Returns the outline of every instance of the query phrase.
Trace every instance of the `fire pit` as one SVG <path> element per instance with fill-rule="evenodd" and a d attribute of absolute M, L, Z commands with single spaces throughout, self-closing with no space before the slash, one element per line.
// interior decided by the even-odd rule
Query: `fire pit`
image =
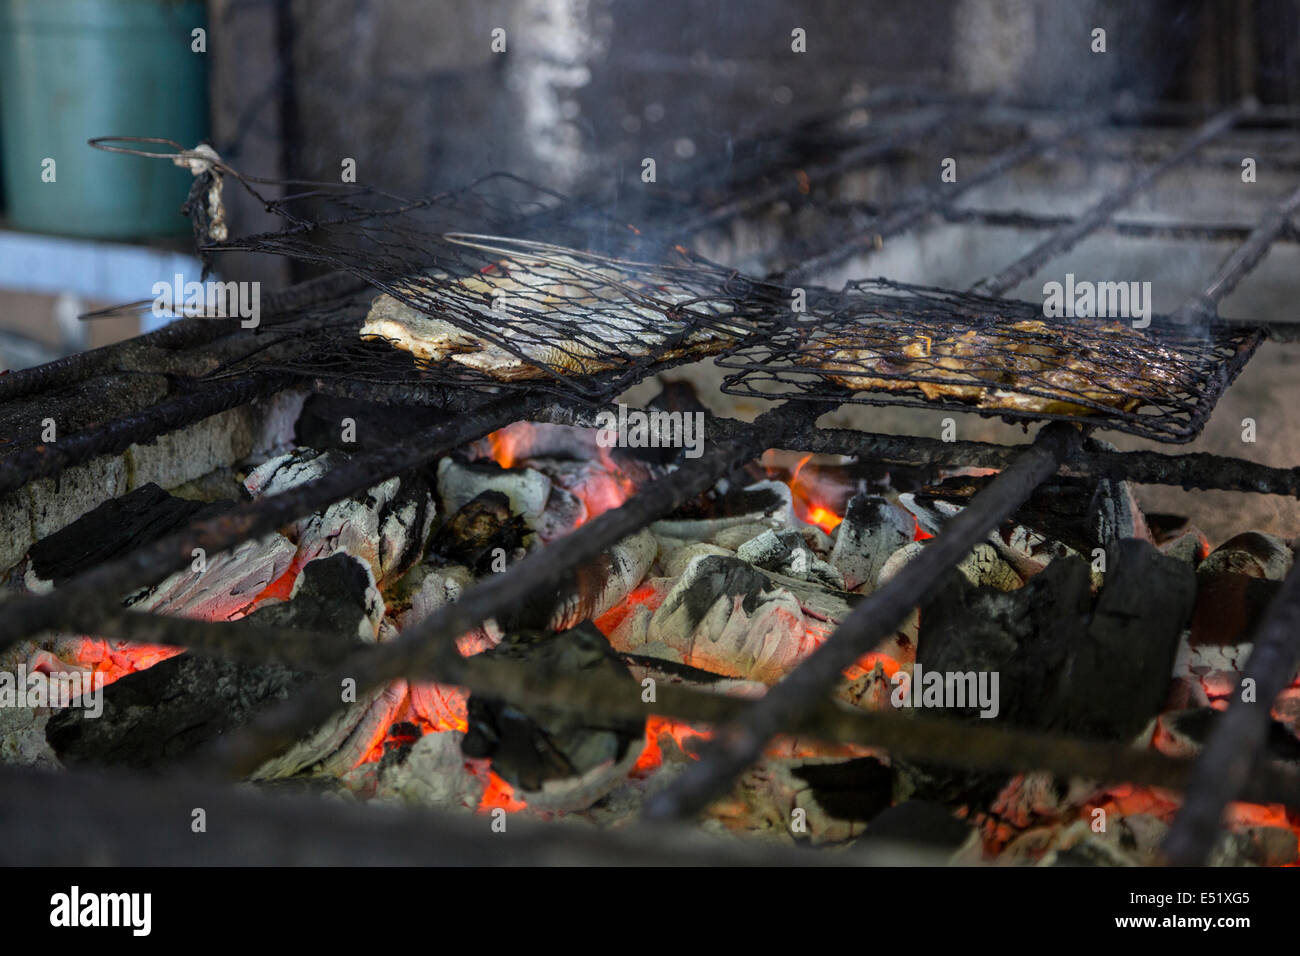
<path fill-rule="evenodd" d="M 196 166 L 201 250 L 270 252 L 326 266 L 329 274 L 263 298 L 260 322 L 195 316 L 128 343 L 0 377 L 7 601 L 0 605 L 0 643 L 16 706 L 2 708 L 4 762 L 61 771 L 29 793 L 70 791 L 95 767 L 152 775 L 178 792 L 213 777 L 376 804 L 434 808 L 490 834 L 531 819 L 562 842 L 577 820 L 610 837 L 636 819 L 677 824 L 671 839 L 726 855 L 776 845 L 964 863 L 1206 863 L 1276 865 L 1299 863 L 1297 573 L 1290 541 L 1245 525 L 1213 542 L 1188 518 L 1143 509 L 1134 490 L 1144 484 L 1298 497 L 1300 472 L 1226 456 L 1117 449 L 1104 433 L 1190 443 L 1256 350 L 1293 333 L 1278 316 L 1226 319 L 1217 308 L 1279 242 L 1293 243 L 1300 191 L 1275 196 L 1254 224 L 1114 218 L 1116 213 L 1233 136 L 1255 156 L 1282 114 L 1245 104 L 1207 118 L 1122 111 L 1075 117 L 928 95 L 858 102 L 800 131 L 803 166 L 762 165 L 777 136 L 741 148 L 726 188 L 650 211 L 575 200 L 502 175 L 415 202 L 360 187 L 315 187 L 265 202 L 286 221 L 281 231 L 222 238 L 210 230 L 222 190 L 258 185 L 210 156 Z M 1005 296 L 1100 233 L 1234 244 L 1171 312 L 1112 315 Z M 1022 239 L 991 277 L 966 290 L 934 281 L 830 281 L 935 219 L 954 229 L 1014 228 Z M 1054 156 L 1077 143 L 1102 144 L 1135 168 L 1062 217 L 971 206 L 1024 167 L 1053 184 Z M 911 192 L 895 207 L 871 208 L 855 195 L 855 175 L 919 144 L 960 116 L 977 172 Z M 923 408 L 945 416 L 938 433 L 896 434 L 817 423 L 841 406 Z M 1037 427 L 1021 445 L 957 437 L 974 415 Z M 103 795 L 130 818 L 129 781 Z M 26 772 L 6 768 L 14 808 Z"/>

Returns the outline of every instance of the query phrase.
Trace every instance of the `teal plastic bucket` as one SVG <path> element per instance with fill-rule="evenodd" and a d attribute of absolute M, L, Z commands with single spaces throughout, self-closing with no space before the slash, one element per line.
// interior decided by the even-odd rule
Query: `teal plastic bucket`
<path fill-rule="evenodd" d="M 179 212 L 193 178 L 167 161 L 103 152 L 86 145 L 89 138 L 101 136 L 148 136 L 168 138 L 190 147 L 207 135 L 206 53 L 192 52 L 193 30 L 208 28 L 203 0 L 0 0 L 0 147 L 6 219 L 16 228 L 82 236 L 125 238 L 184 233 L 189 227 Z M 42 179 L 50 159 L 54 160 L 54 182 Z"/>

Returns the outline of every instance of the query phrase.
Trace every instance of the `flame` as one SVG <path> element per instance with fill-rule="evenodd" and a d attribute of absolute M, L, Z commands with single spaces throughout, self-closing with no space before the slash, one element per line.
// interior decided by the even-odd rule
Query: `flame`
<path fill-rule="evenodd" d="M 594 467 L 579 486 L 565 489 L 578 497 L 586 508 L 587 521 L 620 506 L 635 492 L 636 486 L 614 460 L 608 448 L 597 446 L 592 442 L 593 458 L 589 461 Z M 487 435 L 490 458 L 503 468 L 523 467 L 535 447 L 535 426 L 527 422 L 517 422 Z"/>
<path fill-rule="evenodd" d="M 506 428 L 492 432 L 488 437 L 491 450 L 491 457 L 503 468 L 513 468 L 516 460 L 515 449 L 521 438 L 513 425 Z"/>
<path fill-rule="evenodd" d="M 842 521 L 842 517 L 816 500 L 815 493 L 811 486 L 812 483 L 801 477 L 803 469 L 813 456 L 809 454 L 800 459 L 786 483 L 790 487 L 795 507 L 796 516 L 806 523 L 813 524 L 830 534 Z"/>

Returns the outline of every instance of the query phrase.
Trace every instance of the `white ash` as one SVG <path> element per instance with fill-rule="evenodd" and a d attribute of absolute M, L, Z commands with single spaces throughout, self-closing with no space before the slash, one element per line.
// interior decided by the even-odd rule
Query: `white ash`
<path fill-rule="evenodd" d="M 395 615 L 399 628 L 403 630 L 421 622 L 443 606 L 455 602 L 474 581 L 473 572 L 461 565 L 448 565 L 440 567 L 420 565 L 410 574 L 415 586 L 409 595 L 409 607 Z M 502 639 L 502 632 L 494 620 L 490 620 L 457 639 L 458 647 L 463 654 L 470 655 L 495 646 Z"/>
<path fill-rule="evenodd" d="M 874 590 L 880 571 L 891 554 L 913 540 L 915 528 L 913 517 L 903 509 L 882 497 L 862 494 L 850 499 L 842 521 L 835 530 L 833 547 L 829 560 L 842 574 L 845 588 L 851 590 L 863 588 L 863 594 Z"/>
<path fill-rule="evenodd" d="M 521 515 L 530 528 L 535 528 L 545 509 L 551 490 L 551 480 L 541 473 L 530 468 L 501 469 L 492 464 L 466 465 L 444 457 L 439 463 L 437 479 L 439 497 L 445 513 L 452 514 L 484 491 L 493 490 L 506 495 L 512 512 Z"/>
<path fill-rule="evenodd" d="M 264 589 L 288 570 L 296 551 L 295 545 L 282 535 L 274 533 L 262 538 L 242 542 L 232 550 L 209 556 L 203 571 L 196 571 L 191 567 L 171 575 L 158 584 L 135 592 L 124 600 L 126 608 L 210 620 L 229 620 L 241 616 Z"/>
<path fill-rule="evenodd" d="M 1294 555 L 1289 546 L 1281 538 L 1260 532 L 1251 531 L 1236 535 L 1211 552 L 1197 568 L 1198 573 L 1236 573 L 1272 581 L 1282 581 L 1294 565 Z"/>
<path fill-rule="evenodd" d="M 481 801 L 486 787 L 483 778 L 468 769 L 460 748 L 464 735 L 457 730 L 424 734 L 411 748 L 403 760 L 384 766 L 380 771 L 375 800 L 396 800 L 408 805 L 428 807 L 475 809 Z"/>
<path fill-rule="evenodd" d="M 545 509 L 535 523 L 535 530 L 543 543 L 548 543 L 570 533 L 585 522 L 589 516 L 587 508 L 582 499 L 564 488 L 552 486 Z"/>
<path fill-rule="evenodd" d="M 306 772 L 312 775 L 342 776 L 356 767 L 385 736 L 401 708 L 406 696 L 406 681 L 397 680 L 378 688 L 332 716 L 311 734 L 291 747 L 288 751 L 267 761 L 251 774 L 249 779 L 261 781 L 279 779 Z"/>
<path fill-rule="evenodd" d="M 837 569 L 820 558 L 807 546 L 804 536 L 796 529 L 779 532 L 767 530 L 737 548 L 737 557 L 765 570 L 769 570 L 806 581 L 813 581 L 830 588 L 845 590 L 845 579 Z"/>

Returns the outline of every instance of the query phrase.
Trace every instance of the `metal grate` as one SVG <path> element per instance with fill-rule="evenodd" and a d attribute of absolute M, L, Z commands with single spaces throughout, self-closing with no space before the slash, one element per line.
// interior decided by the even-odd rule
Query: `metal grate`
<path fill-rule="evenodd" d="M 1148 333 L 1103 320 L 1045 320 L 1039 306 L 881 280 L 851 282 L 842 295 L 820 295 L 803 322 L 716 360 L 721 367 L 739 370 L 725 379 L 724 392 L 763 398 L 793 398 L 823 402 L 938 408 L 1017 420 L 1055 420 L 1104 427 L 1164 441 L 1189 441 L 1197 435 L 1225 387 L 1242 368 L 1260 341 L 1259 332 L 1216 326 L 1200 329 L 1157 322 Z"/>

